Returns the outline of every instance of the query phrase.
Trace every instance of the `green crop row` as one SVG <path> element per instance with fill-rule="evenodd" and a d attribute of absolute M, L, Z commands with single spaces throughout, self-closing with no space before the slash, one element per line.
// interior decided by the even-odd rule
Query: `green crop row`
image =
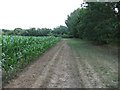
<path fill-rule="evenodd" d="M 13 76 L 17 74 L 17 72 L 18 72 L 22 71 L 24 67 L 30 63 L 30 62 L 36 58 L 41 54 L 47 50 L 49 48 L 59 41 L 61 39 L 58 37 L 52 37 L 54 36 L 46 37 L 35 37 L 19 36 L 3 36 L 2 39 L 2 68 L 4 72 L 5 70 L 5 80 L 7 80 Z"/>

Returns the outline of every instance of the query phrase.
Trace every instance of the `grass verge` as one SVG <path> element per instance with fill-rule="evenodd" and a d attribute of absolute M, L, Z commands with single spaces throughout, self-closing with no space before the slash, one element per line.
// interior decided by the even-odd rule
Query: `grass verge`
<path fill-rule="evenodd" d="M 68 44 L 72 49 L 72 50 L 76 52 L 79 57 L 80 57 L 79 60 L 84 61 L 86 61 L 91 65 L 95 72 L 97 72 L 99 77 L 100 77 L 100 79 L 105 86 L 106 87 L 110 88 L 114 88 L 118 87 L 118 49 L 116 48 L 109 47 L 109 45 L 104 45 L 102 46 L 98 45 L 94 45 L 87 41 L 85 41 L 78 39 L 68 39 L 66 40 Z M 85 68 L 83 69 L 88 68 L 86 64 L 85 66 L 85 63 L 82 63 L 82 66 Z"/>

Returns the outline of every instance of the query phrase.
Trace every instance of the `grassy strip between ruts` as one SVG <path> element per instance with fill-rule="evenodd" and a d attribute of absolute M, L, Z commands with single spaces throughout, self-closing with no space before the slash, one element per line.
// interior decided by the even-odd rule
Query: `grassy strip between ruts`
<path fill-rule="evenodd" d="M 94 45 L 87 41 L 85 41 L 78 39 L 67 39 L 68 46 L 69 45 L 72 49 L 72 50 L 76 52 L 78 56 L 80 61 L 82 62 L 83 61 L 83 63 L 80 64 L 82 65 L 85 71 L 88 67 L 84 62 L 85 61 L 89 63 L 92 68 L 93 68 L 96 73 L 97 71 L 99 78 L 100 76 L 100 79 L 105 86 L 106 87 L 111 87 L 109 88 L 113 87 L 113 88 L 118 86 L 118 49 L 116 48 L 111 48 L 107 46 L 104 46 Z"/>
<path fill-rule="evenodd" d="M 4 72 L 5 70 L 5 77 L 3 81 L 3 83 L 7 81 L 8 81 L 9 78 L 11 78 L 17 74 L 17 72 L 18 72 L 22 71 L 24 67 L 28 65 L 31 61 L 38 57 L 39 55 L 43 53 L 49 48 L 55 44 L 59 41 L 60 41 L 61 38 L 57 37 L 57 38 L 52 36 L 48 37 L 35 37 L 29 36 L 31 37 L 25 36 L 3 36 L 2 39 L 2 68 Z"/>

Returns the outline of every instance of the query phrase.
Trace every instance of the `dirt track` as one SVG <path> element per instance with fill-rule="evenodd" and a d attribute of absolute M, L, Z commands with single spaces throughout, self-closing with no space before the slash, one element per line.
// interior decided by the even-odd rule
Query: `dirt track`
<path fill-rule="evenodd" d="M 71 49 L 67 44 L 65 40 L 62 40 L 42 55 L 35 61 L 26 67 L 23 72 L 19 74 L 19 76 L 15 79 L 14 79 L 8 84 L 3 88 L 44 88 L 42 87 L 47 88 L 93 88 L 97 87 L 97 88 L 101 87 L 105 87 L 101 82 L 101 81 L 97 74 L 92 68 L 89 64 L 88 62 L 84 62 L 88 67 L 85 71 L 83 67 L 82 69 L 82 66 L 79 58 L 81 58 L 76 53 L 71 50 Z M 88 72 L 90 75 L 91 76 L 87 76 Z"/>

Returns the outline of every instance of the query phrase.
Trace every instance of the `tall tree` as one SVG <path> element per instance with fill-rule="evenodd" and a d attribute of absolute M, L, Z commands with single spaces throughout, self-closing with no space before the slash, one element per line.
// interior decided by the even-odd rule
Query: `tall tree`
<path fill-rule="evenodd" d="M 70 32 L 74 37 L 78 37 L 84 39 L 85 39 L 99 43 L 109 43 L 113 41 L 114 41 L 114 40 L 117 35 L 118 31 L 119 19 L 118 21 L 119 17 L 118 19 L 119 14 L 117 13 L 115 13 L 115 8 L 117 8 L 118 3 L 98 2 L 94 3 L 96 2 L 88 2 L 85 4 L 81 6 L 85 6 L 83 8 L 79 8 L 70 14 L 65 22 Z"/>

